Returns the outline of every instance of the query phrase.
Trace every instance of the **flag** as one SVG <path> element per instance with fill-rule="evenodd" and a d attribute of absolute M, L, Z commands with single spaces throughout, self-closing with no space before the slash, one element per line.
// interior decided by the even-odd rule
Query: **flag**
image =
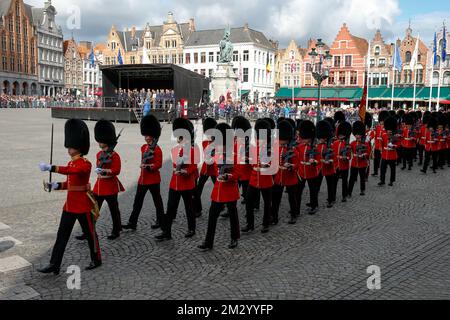
<path fill-rule="evenodd" d="M 441 58 L 442 63 L 445 63 L 446 59 L 446 53 L 447 55 L 446 48 L 447 43 L 446 32 L 446 28 L 444 24 L 443 31 L 442 48 L 442 60 Z"/>
<path fill-rule="evenodd" d="M 142 63 L 145 64 L 150 64 L 150 61 L 147 50 L 146 46 L 144 43 L 143 50 L 143 54 Z"/>
<path fill-rule="evenodd" d="M 437 36 L 436 31 L 434 35 L 433 52 L 433 65 L 434 67 L 437 63 Z"/>
<path fill-rule="evenodd" d="M 92 48 L 91 51 L 91 52 L 89 56 L 90 66 L 93 67 L 95 66 L 95 56 Z"/>
<path fill-rule="evenodd" d="M 360 104 L 359 111 L 359 115 L 362 122 L 365 122 L 366 111 L 367 95 L 368 92 L 367 81 L 365 81 L 363 93 L 362 98 Z M 367 74 L 366 72 L 366 76 L 367 78 Z"/>
<path fill-rule="evenodd" d="M 393 68 L 394 70 L 401 71 L 402 69 L 402 61 L 399 48 L 396 44 L 395 46 L 395 50 L 392 62 Z"/>
<path fill-rule="evenodd" d="M 267 75 L 269 73 L 271 73 L 270 57 L 270 53 L 268 51 L 267 56 L 266 67 L 266 71 Z"/>
<path fill-rule="evenodd" d="M 123 65 L 124 64 L 123 61 L 120 49 L 119 48 L 118 57 L 118 61 L 119 65 Z"/>
<path fill-rule="evenodd" d="M 416 64 L 417 66 L 417 62 L 419 51 L 419 35 L 417 36 L 414 52 L 411 58 L 410 64 L 410 68 L 411 70 L 415 70 Z"/>

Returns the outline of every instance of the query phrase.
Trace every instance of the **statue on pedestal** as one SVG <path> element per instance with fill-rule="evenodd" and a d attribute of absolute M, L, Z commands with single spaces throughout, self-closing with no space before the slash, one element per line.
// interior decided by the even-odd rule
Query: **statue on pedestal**
<path fill-rule="evenodd" d="M 219 63 L 229 63 L 232 61 L 233 49 L 233 45 L 230 40 L 231 32 L 229 25 L 225 30 L 224 36 L 222 40 L 221 40 L 219 44 L 220 50 Z"/>

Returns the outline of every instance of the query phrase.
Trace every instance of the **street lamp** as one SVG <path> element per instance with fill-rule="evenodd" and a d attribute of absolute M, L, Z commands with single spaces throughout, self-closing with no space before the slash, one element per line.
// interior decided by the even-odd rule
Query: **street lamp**
<path fill-rule="evenodd" d="M 313 78 L 317 81 L 318 85 L 318 97 L 317 112 L 316 123 L 320 122 L 321 97 L 321 86 L 323 81 L 329 77 L 329 70 L 332 57 L 328 50 L 324 52 L 322 51 L 325 46 L 321 39 L 317 39 L 316 48 L 312 48 L 311 52 L 308 54 L 311 58 L 313 69 Z M 317 58 L 318 61 L 316 65 Z"/>

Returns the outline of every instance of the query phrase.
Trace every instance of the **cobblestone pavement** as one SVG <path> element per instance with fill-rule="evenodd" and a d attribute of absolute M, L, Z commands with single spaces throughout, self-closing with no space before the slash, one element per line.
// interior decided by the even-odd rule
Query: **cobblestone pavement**
<path fill-rule="evenodd" d="M 219 219 L 215 250 L 203 254 L 196 248 L 202 241 L 206 231 L 208 200 L 211 184 L 206 185 L 203 197 L 204 211 L 198 222 L 197 236 L 189 240 L 184 239 L 186 228 L 184 208 L 180 209 L 174 228 L 173 240 L 160 244 L 152 239 L 157 232 L 149 228 L 155 215 L 151 195 L 148 195 L 136 232 L 124 232 L 119 240 L 111 242 L 106 239 L 111 229 L 111 219 L 106 209 L 97 226 L 105 264 L 99 269 L 81 274 L 81 290 L 68 290 L 66 282 L 69 275 L 64 272 L 69 265 L 78 265 L 82 268 L 89 263 L 89 254 L 86 243 L 71 240 L 67 248 L 62 271 L 59 276 L 47 276 L 37 273 L 35 269 L 47 263 L 54 240 L 65 193 L 46 194 L 42 190 L 42 180 L 47 177 L 38 171 L 37 164 L 48 159 L 48 151 L 51 121 L 55 123 L 55 163 L 66 163 L 68 158 L 63 147 L 63 132 L 64 120 L 52 120 L 48 110 L 0 110 L 0 135 L 2 139 L 2 151 L 0 155 L 1 190 L 0 217 L 0 238 L 6 238 L 0 245 L 0 271 L 2 262 L 13 257 L 15 269 L 0 273 L 0 299 L 450 299 L 449 249 L 450 243 L 450 199 L 449 195 L 450 169 L 434 174 L 421 175 L 417 167 L 411 172 L 399 172 L 395 188 L 375 186 L 378 181 L 371 177 L 365 197 L 355 196 L 347 203 L 339 203 L 332 209 L 326 209 L 324 187 L 320 196 L 321 208 L 316 216 L 307 216 L 303 207 L 301 217 L 295 226 L 288 225 L 287 201 L 285 197 L 281 210 L 284 220 L 264 236 L 258 229 L 251 235 L 243 235 L 236 250 L 226 248 L 229 240 L 228 221 Z M 139 148 L 143 140 L 136 125 L 118 124 L 118 128 L 125 128 L 117 149 L 123 160 L 121 179 L 127 191 L 120 196 L 122 219 L 125 223 L 130 215 L 138 174 Z M 367 268 L 370 264 L 381 267 L 381 290 L 367 290 Z M 169 173 L 169 166 L 166 162 L 163 172 L 162 193 L 166 204 Z M 162 147 L 167 156 L 170 145 L 170 125 L 163 129 Z M 92 160 L 98 148 L 93 144 L 88 158 Z M 244 207 L 240 205 L 240 218 L 243 225 Z M 262 212 L 257 215 L 257 226 L 261 224 Z M 77 225 L 73 235 L 81 232 Z M 92 130 L 95 123 L 88 122 Z"/>

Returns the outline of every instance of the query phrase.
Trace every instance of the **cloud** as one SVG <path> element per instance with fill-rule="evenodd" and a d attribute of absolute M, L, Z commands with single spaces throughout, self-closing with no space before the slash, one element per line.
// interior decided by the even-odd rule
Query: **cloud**
<path fill-rule="evenodd" d="M 66 28 L 66 21 L 70 15 L 68 9 L 72 5 L 77 5 L 81 10 L 81 29 L 73 30 L 74 36 L 77 40 L 91 40 L 95 42 L 104 42 L 112 24 L 121 29 L 134 26 L 141 28 L 148 22 L 152 25 L 162 24 L 167 17 L 167 12 L 172 11 L 177 22 L 185 22 L 194 17 L 197 30 L 221 28 L 229 24 L 233 26 L 242 26 L 247 22 L 251 28 L 264 32 L 268 38 L 279 40 L 281 46 L 286 46 L 292 38 L 304 46 L 309 38 L 323 38 L 328 44 L 333 41 L 343 22 L 346 22 L 353 34 L 368 39 L 372 38 L 377 28 L 381 29 L 385 40 L 390 41 L 397 36 L 403 36 L 406 26 L 406 22 L 397 23 L 401 12 L 398 0 L 280 0 L 275 2 L 271 0 L 217 0 L 213 2 L 209 0 L 89 0 L 52 0 L 58 12 L 57 21 L 63 28 L 65 37 L 70 37 L 72 32 Z M 430 31 L 438 26 L 436 19 L 438 15 L 443 16 L 448 13 L 441 12 L 420 15 L 413 19 L 413 23 L 425 31 L 423 36 L 429 36 Z M 30 4 L 36 6 L 42 6 L 43 0 L 25 0 Z"/>

